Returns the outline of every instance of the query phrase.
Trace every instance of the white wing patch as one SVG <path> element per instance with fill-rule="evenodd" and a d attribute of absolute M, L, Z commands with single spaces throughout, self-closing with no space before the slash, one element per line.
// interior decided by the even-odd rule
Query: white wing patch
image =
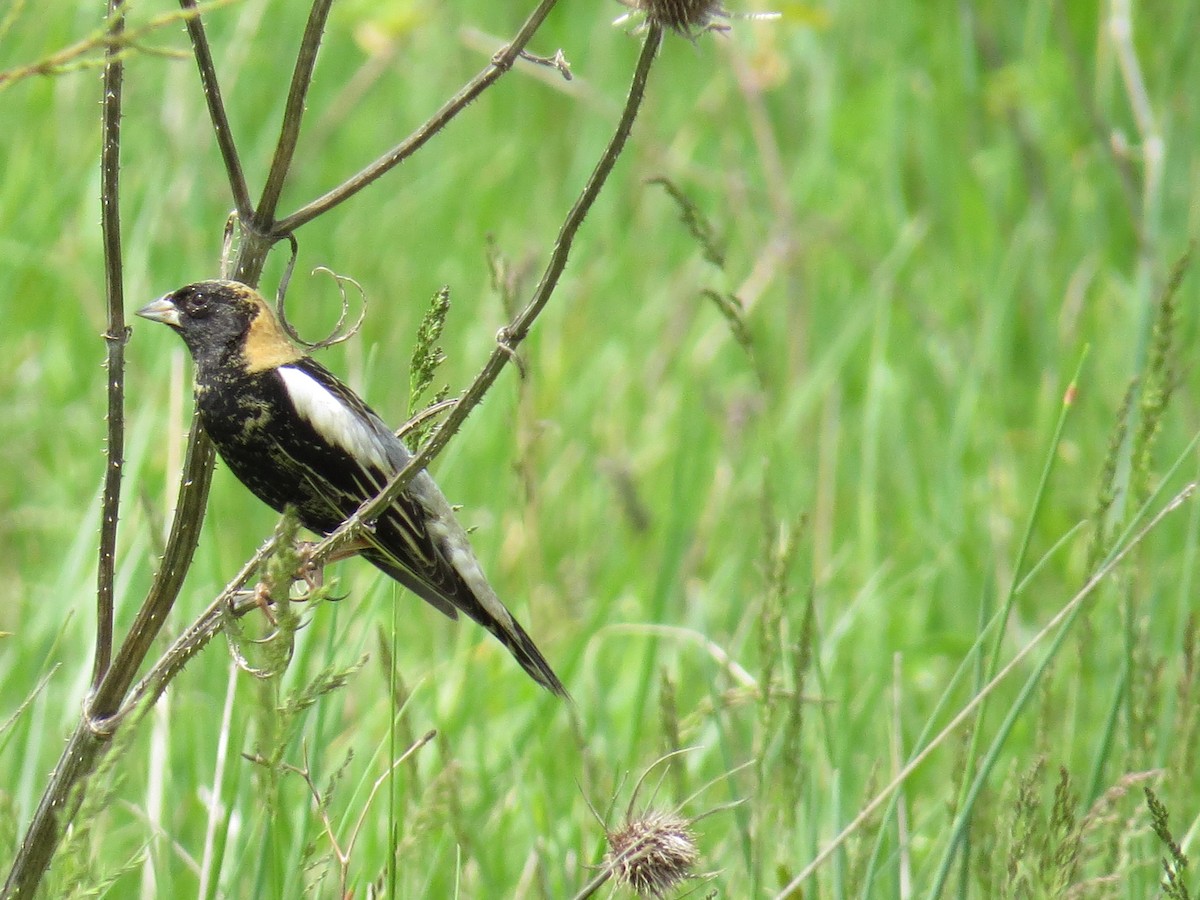
<path fill-rule="evenodd" d="M 312 425 L 316 431 L 332 444 L 341 447 L 358 460 L 369 463 L 384 473 L 392 471 L 384 447 L 376 434 L 350 409 L 311 376 L 301 370 L 284 365 L 277 370 L 298 413 Z"/>

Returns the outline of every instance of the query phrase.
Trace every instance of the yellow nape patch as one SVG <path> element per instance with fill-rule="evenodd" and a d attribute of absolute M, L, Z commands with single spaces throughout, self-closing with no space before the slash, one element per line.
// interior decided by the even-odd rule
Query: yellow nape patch
<path fill-rule="evenodd" d="M 270 309 L 260 300 L 254 300 L 255 311 L 247 332 L 243 351 L 246 373 L 255 373 L 272 369 L 301 359 L 304 354 L 289 340 Z"/>

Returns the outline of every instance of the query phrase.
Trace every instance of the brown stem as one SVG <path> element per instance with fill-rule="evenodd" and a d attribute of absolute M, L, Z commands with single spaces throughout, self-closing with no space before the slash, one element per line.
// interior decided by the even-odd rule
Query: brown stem
<path fill-rule="evenodd" d="M 97 624 L 91 690 L 96 689 L 110 666 L 113 638 L 115 551 L 121 494 L 124 440 L 124 348 L 128 336 L 124 318 L 119 193 L 121 111 L 122 107 L 123 63 L 116 47 L 124 30 L 123 0 L 109 0 L 108 13 L 110 43 L 106 52 L 102 110 L 101 188 L 101 222 L 105 269 L 107 306 L 106 357 L 107 387 L 107 440 L 97 578 Z"/>
<path fill-rule="evenodd" d="M 340 548 L 352 542 L 361 522 L 368 521 L 405 487 L 414 475 L 439 453 L 465 420 L 471 408 L 480 401 L 548 301 L 566 264 L 574 237 L 612 169 L 628 137 L 643 97 L 648 74 L 661 39 L 661 30 L 652 25 L 637 66 L 625 109 L 615 132 L 586 186 L 563 222 L 545 272 L 529 303 L 500 334 L 505 336 L 461 400 L 409 465 L 397 474 L 381 494 L 365 505 L 341 528 L 316 546 L 310 558 L 315 563 L 328 560 Z M 228 606 L 247 583 L 272 548 L 269 540 L 242 569 L 210 606 L 171 646 L 133 690 L 127 707 L 155 700 L 178 671 L 205 646 L 219 630 Z"/>
<path fill-rule="evenodd" d="M 224 106 L 214 63 L 201 17 L 197 12 L 186 17 L 185 21 L 201 80 L 205 99 L 218 144 L 226 170 L 235 207 L 242 222 L 251 222 L 252 209 L 247 185 Z M 192 12 L 196 11 L 196 0 L 180 0 L 180 5 L 185 11 Z"/>
<path fill-rule="evenodd" d="M 364 169 L 324 195 L 276 223 L 273 230 L 278 238 L 294 231 L 321 214 L 348 199 L 409 157 L 441 130 L 460 112 L 509 70 L 558 0 L 541 0 L 539 5 L 522 26 L 511 42 L 495 54 L 487 66 L 406 139 Z"/>
<path fill-rule="evenodd" d="M 297 144 L 308 90 L 310 86 L 322 36 L 332 0 L 314 0 L 302 39 L 285 107 L 282 128 L 263 193 L 253 219 L 255 230 L 265 233 L 274 230 L 282 236 L 283 232 L 273 229 L 275 213 Z"/>
<path fill-rule="evenodd" d="M 198 542 L 215 458 L 212 444 L 194 416 L 174 515 L 161 566 L 129 633 L 99 681 L 43 795 L 0 894 L 0 900 L 34 895 L 62 836 L 63 828 L 76 812 L 84 794 L 79 788 L 111 743 L 111 737 L 134 706 L 160 694 L 174 675 L 217 631 L 225 613 L 222 608 L 249 579 L 269 549 L 269 544 L 254 557 L 216 602 L 182 636 L 130 693 L 130 687 L 181 588 Z M 492 384 L 549 299 L 563 271 L 575 235 L 622 150 L 643 97 L 647 75 L 661 39 L 661 30 L 652 26 L 640 58 L 626 107 L 615 133 L 581 195 L 563 223 L 545 273 L 528 306 L 500 333 L 498 346 L 459 404 L 410 464 L 391 481 L 383 493 L 361 509 L 349 522 L 319 545 L 314 561 L 328 559 L 338 548 L 354 541 L 352 532 L 378 514 L 447 443 Z M 304 101 L 330 0 L 315 0 L 292 83 L 279 143 L 260 209 L 242 221 L 254 223 L 244 233 L 235 267 L 236 277 L 248 284 L 256 285 L 271 245 L 299 221 L 270 224 L 295 147 Z M 314 209 L 306 208 L 302 221 L 307 221 L 354 193 L 416 149 L 485 87 L 510 67 L 556 0 L 543 0 L 512 43 L 497 55 L 488 71 L 464 90 L 467 100 L 454 99 L 389 161 L 360 183 Z M 192 30 L 193 46 L 212 119 L 239 209 L 249 204 L 203 31 Z M 120 285 L 118 264 L 112 284 Z M 180 0 L 187 10 L 195 4 Z"/>

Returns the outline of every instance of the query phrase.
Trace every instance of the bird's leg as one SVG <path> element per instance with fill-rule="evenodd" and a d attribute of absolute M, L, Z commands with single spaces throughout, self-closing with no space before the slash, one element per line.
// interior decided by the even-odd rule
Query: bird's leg
<path fill-rule="evenodd" d="M 371 546 L 364 540 L 358 539 L 335 550 L 325 559 L 319 562 L 315 561 L 313 557 L 317 542 L 297 542 L 299 561 L 297 572 L 299 580 L 303 580 L 308 590 L 305 597 L 297 598 L 297 602 L 308 599 L 307 595 L 323 586 L 325 566 L 354 556 Z"/>

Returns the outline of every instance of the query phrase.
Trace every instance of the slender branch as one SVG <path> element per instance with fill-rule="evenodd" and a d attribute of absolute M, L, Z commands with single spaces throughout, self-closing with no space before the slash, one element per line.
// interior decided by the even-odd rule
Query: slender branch
<path fill-rule="evenodd" d="M 212 0 L 202 8 L 196 8 L 155 16 L 140 26 L 126 27 L 119 33 L 113 31 L 108 20 L 85 38 L 50 54 L 32 63 L 0 70 L 0 91 L 17 81 L 34 76 L 47 76 L 107 65 L 110 57 L 108 52 L 96 59 L 87 55 L 102 48 L 108 51 L 115 51 L 119 58 L 131 52 L 173 56 L 173 52 L 146 47 L 140 44 L 143 38 L 180 20 L 187 20 L 217 7 L 227 5 L 238 0 Z M 122 11 L 126 4 L 118 4 Z"/>
<path fill-rule="evenodd" d="M 409 157 L 441 130 L 459 113 L 510 69 L 558 0 L 541 0 L 538 6 L 521 27 L 512 41 L 495 54 L 487 66 L 406 139 L 361 171 L 340 185 L 275 224 L 273 231 L 276 236 L 281 237 L 296 230 L 321 214 L 350 198 Z"/>
<path fill-rule="evenodd" d="M 94 696 L 88 712 L 101 722 L 117 711 L 178 594 L 191 563 L 203 521 L 214 460 L 213 445 L 200 426 L 198 414 L 193 414 L 192 439 L 189 443 L 175 513 L 161 566 L 125 640 L 119 650 L 110 670 Z M 95 721 L 92 727 L 101 727 Z"/>
<path fill-rule="evenodd" d="M 297 144 L 308 90 L 311 84 L 319 47 L 332 0 L 314 0 L 302 39 L 286 103 L 281 131 L 265 186 L 253 219 L 255 230 L 265 233 L 273 229 L 275 212 Z"/>
<path fill-rule="evenodd" d="M 217 141 L 227 173 L 234 204 L 241 221 L 251 222 L 252 208 L 246 181 L 223 102 L 215 67 L 201 17 L 198 12 L 186 17 L 185 21 L 203 87 L 203 92 Z M 196 0 L 180 0 L 181 7 L 188 12 L 196 11 Z"/>
<path fill-rule="evenodd" d="M 457 405 L 408 464 L 395 475 L 378 495 L 364 504 L 334 532 L 317 545 L 312 555 L 313 562 L 319 563 L 345 544 L 354 540 L 360 531 L 385 511 L 418 473 L 442 450 L 490 388 L 549 301 L 565 267 L 578 229 L 598 196 L 623 149 L 641 105 L 649 73 L 662 39 L 662 27 L 655 22 L 650 24 L 636 68 L 626 103 L 614 134 L 580 195 L 563 222 L 546 268 L 529 304 L 497 336 L 497 346 Z"/>
<path fill-rule="evenodd" d="M 104 336 L 107 346 L 107 440 L 97 578 L 97 624 L 91 689 L 95 690 L 110 666 L 113 640 L 115 553 L 122 481 L 124 442 L 124 349 L 128 336 L 124 315 L 119 190 L 123 63 L 116 48 L 124 30 L 123 0 L 108 0 L 110 42 L 107 46 L 102 108 L 101 187 L 101 221 L 106 283 L 107 330 Z"/>

